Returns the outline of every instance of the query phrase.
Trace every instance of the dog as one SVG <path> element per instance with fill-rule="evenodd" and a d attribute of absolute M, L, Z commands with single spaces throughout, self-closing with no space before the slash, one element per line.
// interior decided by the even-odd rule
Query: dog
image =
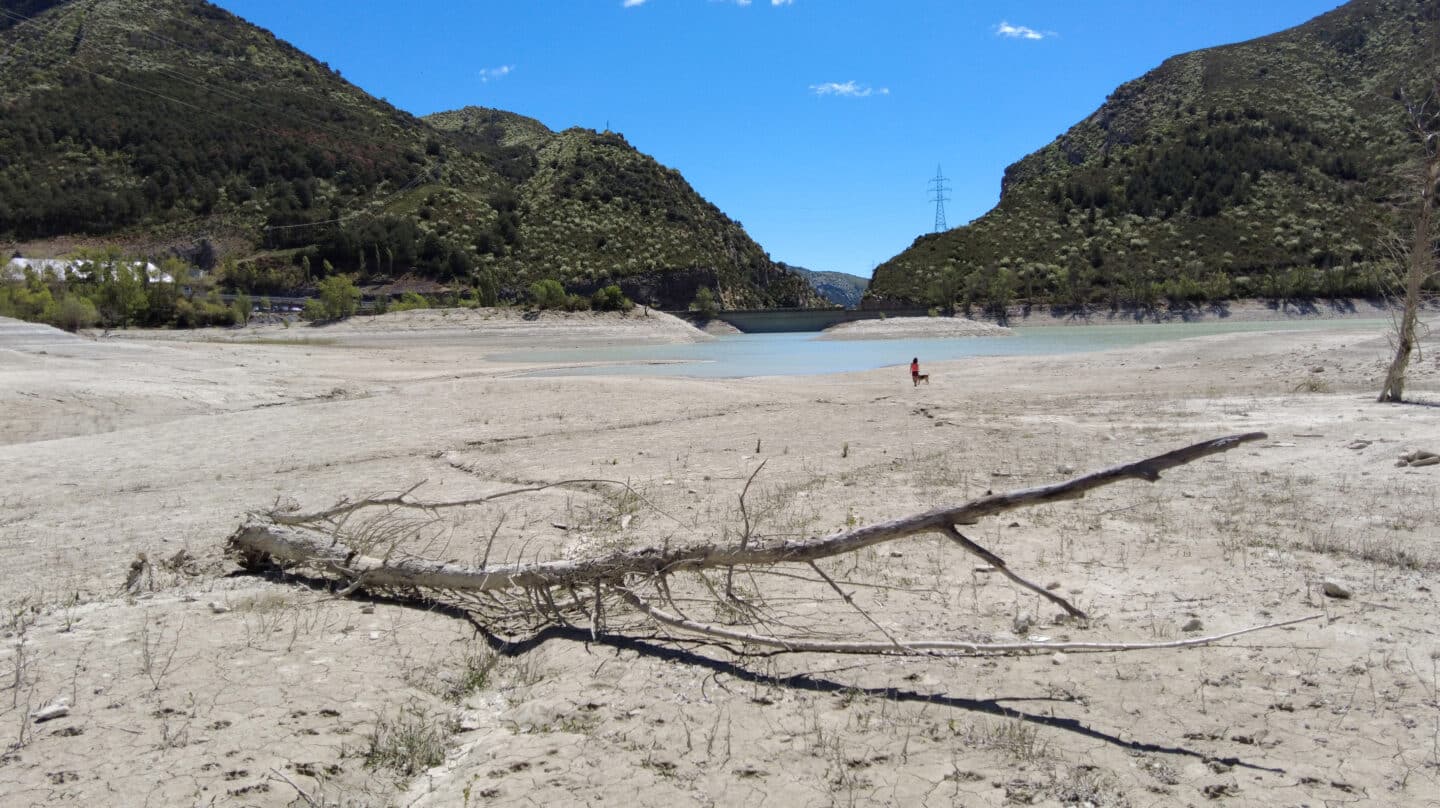
<path fill-rule="evenodd" d="M 914 374 L 913 381 L 914 386 L 918 386 L 922 381 L 928 385 L 930 382 L 930 378 L 929 374 Z"/>

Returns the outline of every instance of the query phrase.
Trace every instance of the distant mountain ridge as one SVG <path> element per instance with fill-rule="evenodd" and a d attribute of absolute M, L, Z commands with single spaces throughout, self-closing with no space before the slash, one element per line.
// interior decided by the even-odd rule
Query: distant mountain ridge
<path fill-rule="evenodd" d="M 833 271 L 817 271 L 783 263 L 780 265 L 789 271 L 800 275 L 824 298 L 830 303 L 848 308 L 854 308 L 859 306 L 871 279 L 850 274 Z"/>
<path fill-rule="evenodd" d="M 919 237 L 911 247 L 877 267 L 866 305 L 949 301 L 990 307 L 1020 300 L 1044 303 L 1181 303 L 1240 296 L 1340 296 L 1377 293 L 1381 235 L 1396 224 L 1396 201 L 1406 188 L 1401 169 L 1416 151 L 1408 141 L 1400 92 L 1425 94 L 1436 76 L 1440 37 L 1440 4 L 1430 0 L 1355 0 L 1304 25 L 1256 40 L 1183 54 L 1117 89 L 1099 109 L 1048 145 L 1006 169 L 998 206 L 966 227 Z"/>
<path fill-rule="evenodd" d="M 155 257 L 170 250 L 199 258 L 217 253 L 240 259 L 231 281 L 261 294 L 304 285 L 328 271 L 389 278 L 410 272 L 503 296 L 518 296 L 534 281 L 552 277 L 578 293 L 616 282 L 637 300 L 668 306 L 686 306 L 700 286 L 710 286 L 726 307 L 815 305 L 819 299 L 800 278 L 781 269 L 736 223 L 698 195 L 681 176 L 632 148 L 619 134 L 573 129 L 558 133 L 523 115 L 474 107 L 419 119 L 345 82 L 338 73 L 270 34 L 203 0 L 0 0 L 0 242 L 40 244 L 99 240 Z"/>

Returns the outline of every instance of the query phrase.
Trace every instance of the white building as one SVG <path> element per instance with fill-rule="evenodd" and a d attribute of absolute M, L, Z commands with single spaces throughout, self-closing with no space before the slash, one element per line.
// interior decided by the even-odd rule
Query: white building
<path fill-rule="evenodd" d="M 87 277 L 94 262 L 69 259 L 29 259 L 21 257 L 14 257 L 0 271 L 0 281 L 16 281 L 23 280 L 27 269 L 32 270 L 40 276 L 49 273 L 59 280 L 83 279 Z M 148 262 L 133 262 L 131 266 L 138 269 L 143 268 L 150 282 L 163 283 L 170 283 L 174 280 L 172 276 L 161 271 L 155 264 Z"/>

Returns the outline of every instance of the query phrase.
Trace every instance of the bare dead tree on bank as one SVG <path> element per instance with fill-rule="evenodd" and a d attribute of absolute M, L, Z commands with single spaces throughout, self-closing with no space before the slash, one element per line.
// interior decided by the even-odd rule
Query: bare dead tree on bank
<path fill-rule="evenodd" d="M 1411 136 L 1420 146 L 1422 160 L 1417 170 L 1420 189 L 1414 220 L 1414 231 L 1410 245 L 1392 250 L 1397 263 L 1403 267 L 1402 284 L 1402 309 L 1395 330 L 1396 350 L 1378 398 L 1379 402 L 1402 402 L 1406 372 L 1413 352 L 1418 350 L 1417 332 L 1419 311 L 1426 282 L 1436 273 L 1436 256 L 1434 247 L 1433 218 L 1437 183 L 1440 183 L 1440 81 L 1434 86 L 1421 102 L 1414 102 L 1403 95 Z"/>
<path fill-rule="evenodd" d="M 897 637 L 852 597 L 857 588 L 896 589 L 871 582 L 852 581 L 820 567 L 819 562 L 920 533 L 938 533 L 1020 587 L 1056 605 L 1071 617 L 1084 620 L 1086 613 L 1062 596 L 1015 573 L 1002 558 L 961 533 L 960 527 L 1019 508 L 1076 499 L 1096 488 L 1126 479 L 1157 481 L 1163 471 L 1266 437 L 1262 432 L 1215 439 L 1057 483 L 986 496 L 960 504 L 818 537 L 778 540 L 753 534 L 749 524 L 739 544 L 700 543 L 619 549 L 586 558 L 490 563 L 493 531 L 480 564 L 473 566 L 405 556 L 396 551 L 394 513 L 482 506 L 503 498 L 560 486 L 603 481 L 575 480 L 511 490 L 473 499 L 434 503 L 415 501 L 413 491 L 343 503 L 318 513 L 294 514 L 272 511 L 253 514 L 228 540 L 229 550 L 252 570 L 274 564 L 308 570 L 336 580 L 347 594 L 358 590 L 457 606 L 493 626 L 536 630 L 550 624 L 589 627 L 592 634 L 614 630 L 656 630 L 673 638 L 728 643 L 772 651 L 945 657 L 1046 652 L 1112 652 L 1203 645 L 1242 634 L 1319 618 L 1316 614 L 1209 636 L 1162 642 L 1055 642 L 1021 637 L 1014 642 Z M 834 631 L 787 614 L 777 615 L 756 588 L 741 595 L 734 578 L 752 582 L 767 575 L 782 581 L 792 600 L 814 601 L 797 592 L 798 580 L 838 595 L 843 608 L 864 619 L 856 623 L 884 639 L 855 640 L 855 631 Z M 380 519 L 364 519 L 362 513 L 379 510 Z"/>

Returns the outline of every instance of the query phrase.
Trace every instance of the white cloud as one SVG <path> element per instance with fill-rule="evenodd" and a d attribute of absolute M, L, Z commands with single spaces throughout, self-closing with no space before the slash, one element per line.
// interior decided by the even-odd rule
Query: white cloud
<path fill-rule="evenodd" d="M 639 6 L 644 4 L 647 0 L 623 0 L 622 7 L 626 8 L 630 8 Z"/>
<path fill-rule="evenodd" d="M 498 67 L 481 69 L 478 74 L 482 83 L 500 79 L 510 74 L 514 69 L 514 65 L 505 65 Z"/>
<path fill-rule="evenodd" d="M 873 88 L 867 85 L 861 85 L 854 81 L 828 82 L 810 86 L 811 91 L 817 95 L 826 96 L 854 97 L 859 98 L 875 95 L 888 95 L 891 91 L 887 88 Z"/>
<path fill-rule="evenodd" d="M 1016 26 L 1002 20 L 996 28 L 996 35 L 1011 38 L 1031 40 L 1041 40 L 1053 35 L 1053 32 L 1043 32 L 1024 26 Z"/>
<path fill-rule="evenodd" d="M 771 5 L 773 6 L 792 5 L 794 0 L 771 0 Z"/>

